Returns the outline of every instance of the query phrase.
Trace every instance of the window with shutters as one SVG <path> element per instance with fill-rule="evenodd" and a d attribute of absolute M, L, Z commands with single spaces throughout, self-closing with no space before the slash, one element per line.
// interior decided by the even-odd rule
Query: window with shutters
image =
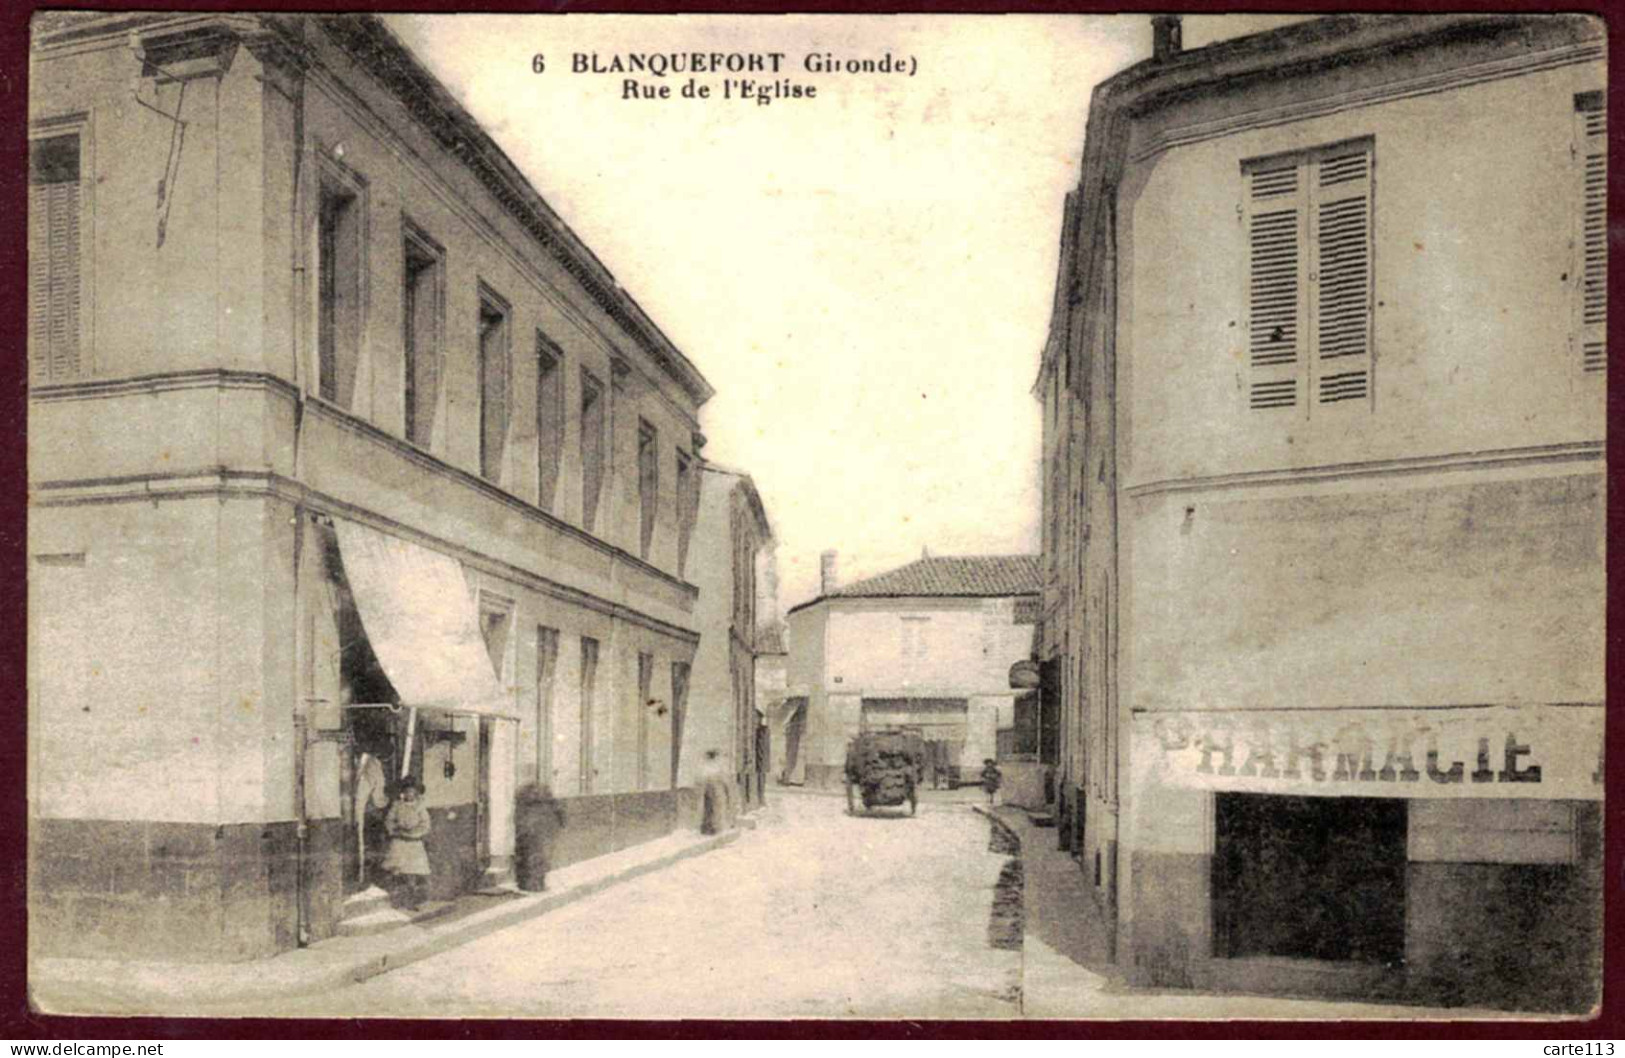
<path fill-rule="evenodd" d="M 1602 374 L 1606 368 L 1607 237 L 1606 199 L 1607 191 L 1607 156 L 1606 113 L 1602 91 L 1582 93 L 1574 97 L 1575 119 L 1573 154 L 1578 183 L 1578 220 L 1575 242 L 1574 273 L 1577 277 L 1576 338 L 1582 372 Z"/>
<path fill-rule="evenodd" d="M 81 247 L 81 137 L 76 132 L 31 140 L 28 214 L 29 352 L 29 383 L 44 384 L 79 379 L 83 370 L 81 351 Z"/>
<path fill-rule="evenodd" d="M 1243 162 L 1246 273 L 1247 407 L 1255 412 L 1307 416 L 1332 409 L 1369 407 L 1372 399 L 1372 288 L 1373 142 L 1365 139 Z"/>

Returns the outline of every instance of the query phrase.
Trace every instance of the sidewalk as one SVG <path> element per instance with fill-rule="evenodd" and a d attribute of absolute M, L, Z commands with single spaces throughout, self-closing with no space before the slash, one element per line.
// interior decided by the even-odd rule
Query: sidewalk
<path fill-rule="evenodd" d="M 1056 830 L 1036 827 L 1025 811 L 1004 805 L 990 809 L 979 804 L 975 810 L 1008 827 L 1020 841 L 1023 866 L 1025 923 L 1022 1014 L 1030 1019 L 1165 1020 L 1169 1019 L 1326 1020 L 1382 1019 L 1471 1021 L 1516 1019 L 1539 1016 L 1473 1008 L 1432 1008 L 1395 1004 L 1371 1004 L 1329 1000 L 1134 988 L 1127 985 L 1110 960 L 1106 926 L 1088 890 L 1084 874 L 1068 853 L 1056 848 Z"/>
<path fill-rule="evenodd" d="M 427 958 L 651 872 L 733 842 L 742 832 L 737 829 L 713 836 L 682 832 L 549 872 L 546 892 L 463 896 L 446 915 L 369 936 L 337 937 L 266 959 L 240 963 L 191 964 L 46 957 L 30 961 L 29 993 L 34 1008 L 52 1014 L 167 1015 L 252 1014 L 256 1003 L 338 989 Z M 754 827 L 754 820 L 741 820 L 741 826 Z"/>

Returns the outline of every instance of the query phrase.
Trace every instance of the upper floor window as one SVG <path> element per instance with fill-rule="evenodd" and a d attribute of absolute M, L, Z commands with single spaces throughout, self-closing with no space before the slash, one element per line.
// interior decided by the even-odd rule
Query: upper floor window
<path fill-rule="evenodd" d="M 479 599 L 480 613 L 480 630 L 496 677 L 505 687 L 508 675 L 509 642 L 512 623 L 513 601 L 486 594 L 482 592 Z"/>
<path fill-rule="evenodd" d="M 405 432 L 407 439 L 426 448 L 431 444 L 438 402 L 443 316 L 444 251 L 416 227 L 406 224 L 403 237 L 403 371 Z"/>
<path fill-rule="evenodd" d="M 638 488 L 640 508 L 640 556 L 647 559 L 651 549 L 656 520 L 658 496 L 658 431 L 645 420 L 640 419 L 638 425 Z"/>
<path fill-rule="evenodd" d="M 480 473 L 486 480 L 501 483 L 508 424 L 508 400 L 509 322 L 511 312 L 506 301 L 489 289 L 481 288 L 478 327 L 478 359 L 480 406 Z"/>
<path fill-rule="evenodd" d="M 1255 410 L 1294 408 L 1309 416 L 1312 408 L 1339 405 L 1369 406 L 1372 394 L 1371 366 L 1373 142 L 1366 139 L 1244 162 L 1247 282 L 1248 407 Z"/>
<path fill-rule="evenodd" d="M 580 418 L 580 444 L 583 492 L 583 527 L 590 531 L 594 528 L 603 483 L 605 464 L 605 413 L 603 384 L 589 371 L 583 368 L 581 380 Z"/>
<path fill-rule="evenodd" d="M 693 457 L 679 448 L 676 452 L 676 469 L 675 488 L 678 506 L 678 571 L 680 576 L 685 563 L 693 526 L 698 511 L 698 479 L 693 467 Z"/>
<path fill-rule="evenodd" d="M 1573 152 L 1580 189 L 1578 197 L 1579 215 L 1574 268 L 1578 279 L 1578 342 L 1582 371 L 1603 372 L 1606 366 L 1607 242 L 1607 145 L 1605 100 L 1601 90 L 1575 95 L 1574 102 L 1576 119 Z"/>
<path fill-rule="evenodd" d="M 537 504 L 542 510 L 552 511 L 556 493 L 564 435 L 563 353 L 538 330 L 536 336 L 537 385 L 536 394 L 537 474 Z"/>
<path fill-rule="evenodd" d="M 361 342 L 363 301 L 364 193 L 359 182 L 333 165 L 326 165 L 321 177 L 317 221 L 317 250 L 318 316 L 317 325 L 318 395 L 346 409 L 352 408 Z"/>
<path fill-rule="evenodd" d="M 31 140 L 28 218 L 29 350 L 29 380 L 32 385 L 76 379 L 81 376 L 81 141 L 77 132 Z"/>

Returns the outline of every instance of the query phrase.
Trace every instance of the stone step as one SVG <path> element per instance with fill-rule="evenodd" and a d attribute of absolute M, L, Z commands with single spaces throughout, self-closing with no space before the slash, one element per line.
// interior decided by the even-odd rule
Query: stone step
<path fill-rule="evenodd" d="M 359 915 L 345 918 L 338 923 L 336 931 L 339 936 L 361 936 L 370 935 L 394 929 L 413 921 L 413 916 L 403 911 L 388 906 Z"/>

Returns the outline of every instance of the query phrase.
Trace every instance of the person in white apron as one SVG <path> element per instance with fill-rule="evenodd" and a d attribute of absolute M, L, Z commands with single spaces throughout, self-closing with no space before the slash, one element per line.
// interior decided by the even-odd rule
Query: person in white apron
<path fill-rule="evenodd" d="M 431 830 L 430 814 L 420 801 L 425 788 L 415 779 L 404 780 L 385 818 L 385 827 L 389 842 L 383 864 L 384 869 L 392 873 L 400 880 L 407 906 L 413 910 L 420 909 L 427 897 L 429 876 L 431 871 L 424 841 Z"/>

